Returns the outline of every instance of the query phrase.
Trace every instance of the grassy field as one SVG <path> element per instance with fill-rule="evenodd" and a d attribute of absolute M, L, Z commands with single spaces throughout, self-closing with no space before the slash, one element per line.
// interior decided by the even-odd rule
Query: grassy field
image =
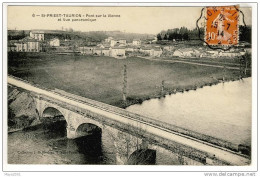
<path fill-rule="evenodd" d="M 139 103 L 145 100 L 162 96 L 173 93 L 177 91 L 183 91 L 193 89 L 204 86 L 218 83 L 218 79 L 222 79 L 224 75 L 223 69 L 210 67 L 192 65 L 180 63 L 168 63 L 161 61 L 151 61 L 135 57 L 120 60 L 118 59 L 107 57 L 82 56 L 66 55 L 57 55 L 45 53 L 31 54 L 20 54 L 8 55 L 8 74 L 10 74 L 51 89 L 57 88 L 75 94 L 123 108 L 132 104 Z M 122 100 L 123 76 L 123 71 L 125 63 L 127 66 L 127 101 L 125 104 Z M 226 70 L 225 75 L 226 80 L 237 80 L 240 74 L 238 70 Z M 163 93 L 161 93 L 161 86 L 163 79 L 165 82 L 165 88 Z"/>

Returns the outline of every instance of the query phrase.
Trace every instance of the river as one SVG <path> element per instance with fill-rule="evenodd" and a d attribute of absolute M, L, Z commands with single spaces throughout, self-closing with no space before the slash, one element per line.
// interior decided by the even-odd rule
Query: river
<path fill-rule="evenodd" d="M 162 121 L 195 131 L 220 138 L 235 143 L 251 145 L 251 78 L 247 78 L 242 81 L 228 82 L 224 84 L 220 84 L 206 87 L 192 91 L 165 96 L 165 98 L 148 100 L 139 105 L 132 105 L 126 109 L 130 111 L 151 116 L 155 119 Z M 20 131 L 8 134 L 8 163 L 11 164 L 116 164 L 115 149 L 113 144 L 110 140 L 109 135 L 103 132 L 102 135 L 91 135 L 72 140 L 66 138 L 66 121 L 60 121 L 52 124 L 46 123 Z M 165 154 L 156 153 L 156 164 L 161 165 L 179 165 L 178 158 L 174 156 L 168 159 Z"/>
<path fill-rule="evenodd" d="M 237 144 L 251 145 L 251 119 L 252 115 L 251 111 L 252 95 L 252 78 L 245 78 L 245 79 L 238 81 L 222 83 L 212 86 L 208 86 L 182 93 L 178 93 L 171 95 L 167 95 L 166 97 L 158 99 L 153 99 L 146 101 L 141 104 L 128 107 L 127 110 L 133 112 L 138 113 L 152 117 L 158 120 L 184 128 L 208 135 L 228 141 Z"/>

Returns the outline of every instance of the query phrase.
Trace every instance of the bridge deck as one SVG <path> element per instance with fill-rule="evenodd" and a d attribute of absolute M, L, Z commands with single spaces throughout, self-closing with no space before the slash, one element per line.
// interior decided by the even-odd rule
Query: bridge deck
<path fill-rule="evenodd" d="M 172 125 L 165 125 L 165 123 L 160 122 L 156 120 L 150 119 L 146 117 L 129 112 L 125 110 L 108 105 L 92 100 L 67 93 L 60 91 L 53 91 L 41 88 L 33 85 L 27 82 L 20 79 L 8 76 L 8 84 L 21 88 L 40 95 L 44 97 L 45 96 L 64 103 L 70 105 L 78 107 L 85 110 L 90 111 L 96 114 L 100 115 L 117 122 L 130 126 L 135 127 L 153 135 L 190 147 L 194 148 L 200 151 L 208 153 L 214 155 L 217 159 L 222 160 L 229 163 L 233 165 L 246 165 L 250 164 L 250 159 L 243 155 L 221 146 L 210 143 L 184 134 L 171 129 L 177 129 Z M 186 130 L 180 129 L 180 131 L 188 131 Z"/>

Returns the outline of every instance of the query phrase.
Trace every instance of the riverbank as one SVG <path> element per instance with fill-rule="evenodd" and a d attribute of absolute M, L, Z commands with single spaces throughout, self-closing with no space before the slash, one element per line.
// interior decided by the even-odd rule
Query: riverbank
<path fill-rule="evenodd" d="M 42 53 L 29 55 L 21 54 L 16 54 L 10 57 L 8 61 L 8 73 L 17 77 L 50 89 L 60 89 L 68 92 L 112 105 L 123 108 L 154 98 L 164 97 L 166 95 L 192 90 L 206 86 L 218 84 L 223 81 L 223 76 L 226 82 L 240 79 L 240 72 L 237 70 L 233 70 L 195 65 L 191 65 L 183 63 L 168 63 L 164 61 L 152 61 L 136 57 L 132 57 L 122 60 L 109 57 L 79 56 L 64 56 Z M 124 65 L 127 65 L 127 100 L 123 101 L 123 95 L 122 91 L 123 85 L 123 74 Z"/>
<path fill-rule="evenodd" d="M 238 152 L 240 151 L 244 154 L 250 155 L 251 151 L 251 126 L 252 118 L 251 114 L 252 110 L 251 106 L 252 98 L 252 94 L 251 90 L 252 86 L 251 78 L 244 78 L 243 80 L 231 82 L 227 82 L 223 84 L 219 84 L 211 87 L 209 86 L 185 93 L 185 94 L 178 93 L 175 95 L 168 95 L 164 98 L 158 99 L 153 99 L 146 101 L 139 105 L 138 104 L 128 107 L 126 110 L 149 117 L 153 117 L 155 122 L 161 122 L 162 126 L 177 126 L 170 128 L 180 133 L 208 142 L 232 149 Z"/>

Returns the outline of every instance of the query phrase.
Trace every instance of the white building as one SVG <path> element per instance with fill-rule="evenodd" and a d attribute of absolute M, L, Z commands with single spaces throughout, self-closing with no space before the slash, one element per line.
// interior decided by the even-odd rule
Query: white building
<path fill-rule="evenodd" d="M 242 55 L 238 52 L 221 52 L 220 51 L 219 56 L 226 57 L 231 57 L 229 58 L 233 57 L 236 57 Z"/>
<path fill-rule="evenodd" d="M 195 51 L 194 49 L 190 48 L 184 48 L 182 49 L 178 49 L 173 52 L 173 56 L 182 57 L 182 58 L 185 57 L 189 57 L 187 58 L 194 57 L 195 57 L 197 54 L 199 58 L 198 50 Z"/>
<path fill-rule="evenodd" d="M 101 54 L 104 56 L 110 56 L 110 48 L 102 48 Z"/>
<path fill-rule="evenodd" d="M 162 48 L 164 49 L 163 50 L 169 51 L 173 51 L 174 50 L 174 46 L 166 46 Z"/>
<path fill-rule="evenodd" d="M 109 37 L 106 39 L 105 40 L 106 43 L 110 43 L 113 38 L 114 37 Z"/>
<path fill-rule="evenodd" d="M 110 55 L 111 57 L 120 58 L 126 58 L 125 54 L 125 50 L 126 51 L 124 47 L 111 47 L 110 50 Z"/>
<path fill-rule="evenodd" d="M 161 56 L 163 52 L 161 48 L 155 48 L 151 50 L 151 56 L 156 57 L 160 57 Z"/>
<path fill-rule="evenodd" d="M 44 41 L 44 32 L 42 31 L 31 31 L 30 33 L 30 37 L 40 41 Z"/>
<path fill-rule="evenodd" d="M 38 52 L 42 51 L 42 46 L 41 48 L 40 42 L 35 39 L 29 37 L 25 37 L 27 38 L 24 38 L 18 41 L 15 41 L 13 45 L 15 46 L 14 51 L 19 52 Z"/>
<path fill-rule="evenodd" d="M 134 39 L 133 41 L 133 45 L 138 46 L 142 45 L 141 44 L 141 40 L 139 39 Z"/>
<path fill-rule="evenodd" d="M 60 40 L 58 38 L 54 38 L 50 40 L 50 46 L 51 46 L 55 47 L 60 46 Z"/>
<path fill-rule="evenodd" d="M 124 39 L 117 39 L 119 40 L 112 39 L 110 42 L 110 46 L 113 47 L 116 45 L 120 45 L 121 44 L 126 45 L 126 40 Z"/>

